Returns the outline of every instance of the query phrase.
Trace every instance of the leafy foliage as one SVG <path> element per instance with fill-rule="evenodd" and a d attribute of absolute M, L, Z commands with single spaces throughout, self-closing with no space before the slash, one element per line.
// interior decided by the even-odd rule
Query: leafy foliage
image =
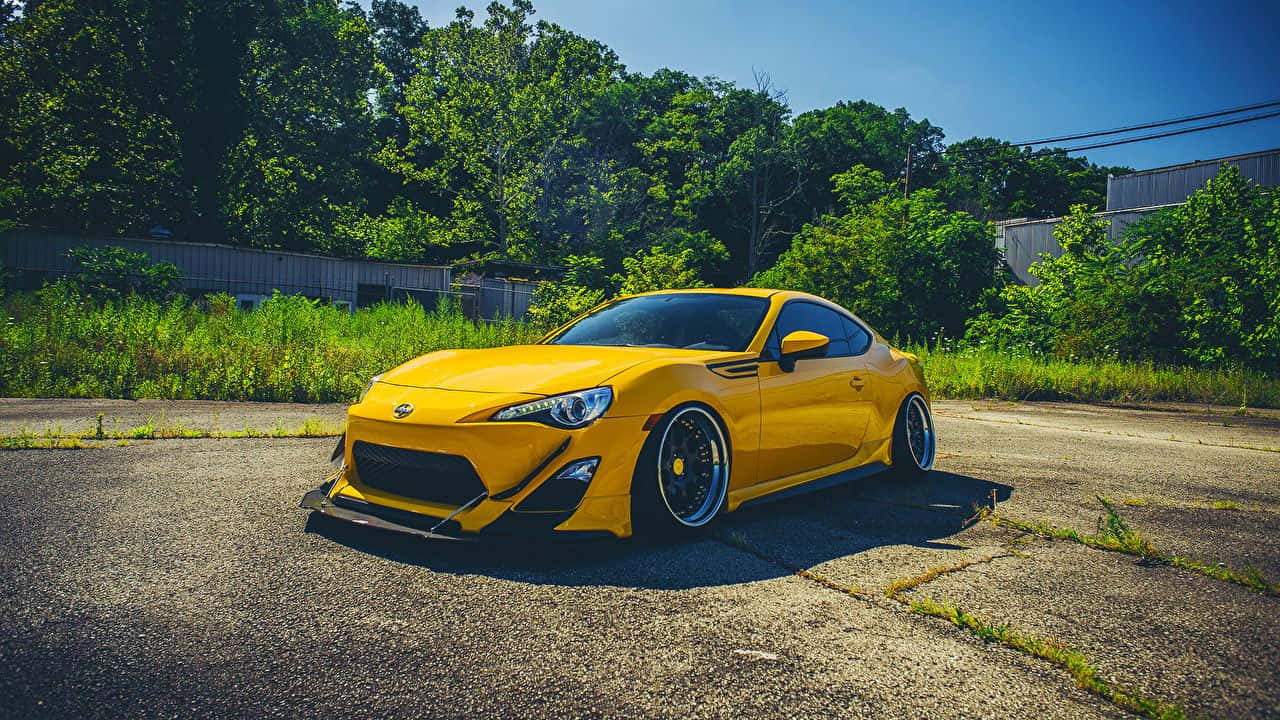
<path fill-rule="evenodd" d="M 79 292 L 96 299 L 116 299 L 128 295 L 136 295 L 146 299 L 160 300 L 173 295 L 178 287 L 180 271 L 175 265 L 166 262 L 151 263 L 146 253 L 129 251 L 116 245 L 102 248 L 81 247 L 73 249 L 68 253 L 76 270 L 67 281 Z"/>
<path fill-rule="evenodd" d="M 47 0 L 0 6 L 0 232 L 19 223 L 92 234 L 140 234 L 159 224 L 184 239 L 410 262 L 442 263 L 493 256 L 570 266 L 565 280 L 540 289 L 532 316 L 539 326 L 556 325 L 618 292 L 747 282 L 810 290 L 848 304 L 888 335 L 919 340 L 965 333 L 971 346 L 1037 356 L 1112 358 L 1212 366 L 1280 367 L 1279 198 L 1227 173 L 1182 207 L 1135 225 L 1118 245 L 1088 212 L 1102 204 L 1109 169 L 1059 151 L 1032 151 L 980 136 L 945 146 L 943 129 L 907 112 L 856 99 L 795 115 L 764 72 L 750 88 L 665 68 L 649 74 L 629 72 L 608 46 L 539 20 L 529 0 L 489 3 L 481 17 L 462 7 L 453 22 L 433 28 L 404 0 L 376 0 L 367 8 L 337 0 L 124 0 L 112 4 Z M 1064 257 L 1037 265 L 1037 287 L 1005 286 L 992 249 L 989 219 L 1069 213 L 1057 230 Z"/>
<path fill-rule="evenodd" d="M 948 212 L 933 190 L 915 192 L 907 199 L 893 194 L 850 206 L 844 215 L 824 217 L 818 224 L 806 226 L 774 266 L 753 278 L 754 286 L 804 290 L 843 304 L 885 332 L 920 341 L 942 335 L 957 337 L 963 333 L 966 320 L 985 294 L 1000 281 L 993 228 L 963 213 Z M 860 169 L 837 180 L 846 198 L 863 199 L 879 194 L 886 186 L 878 171 Z"/>
<path fill-rule="evenodd" d="M 1181 206 L 1149 216 L 1129 227 L 1113 243 L 1105 220 L 1093 217 L 1083 206 L 1076 206 L 1054 231 L 1064 255 L 1032 265 L 1032 273 L 1041 282 L 1034 287 L 1008 286 L 1000 294 L 1001 308 L 978 316 L 970 325 L 967 336 L 972 344 L 1068 357 L 1111 357 L 1212 366 L 1243 365 L 1274 371 L 1280 364 L 1280 198 L 1275 190 L 1250 185 L 1234 166 L 1224 165 L 1216 177 Z"/>
<path fill-rule="evenodd" d="M 48 0 L 0 15 L 0 219 L 93 234 L 141 234 L 160 224 L 177 238 L 432 263 L 497 254 L 520 260 L 557 263 L 572 255 L 599 257 L 607 274 L 625 274 L 624 260 L 655 245 L 693 247 L 699 282 L 736 285 L 768 267 L 796 233 L 846 202 L 830 180 L 861 164 L 898 183 L 912 156 L 912 190 L 938 186 L 942 200 L 981 219 L 1011 212 L 1047 212 L 1071 202 L 1097 203 L 1105 169 L 1059 157 L 1004 163 L 1021 152 L 995 141 L 966 141 L 990 149 L 1001 171 L 978 173 L 944 155 L 942 129 L 862 99 L 792 116 L 785 97 L 762 71 L 751 89 L 666 68 L 649 75 L 628 72 L 608 46 L 539 20 L 529 0 L 489 4 L 480 17 L 463 7 L 451 23 L 432 28 L 403 0 L 376 0 L 366 9 L 336 0 L 177 0 L 129 0 L 109 4 Z"/>
<path fill-rule="evenodd" d="M 619 295 L 628 295 L 660 290 L 704 287 L 708 285 L 699 279 L 693 266 L 694 250 L 688 247 L 676 253 L 658 245 L 648 251 L 638 252 L 635 256 L 623 259 L 624 274 L 612 276 Z"/>

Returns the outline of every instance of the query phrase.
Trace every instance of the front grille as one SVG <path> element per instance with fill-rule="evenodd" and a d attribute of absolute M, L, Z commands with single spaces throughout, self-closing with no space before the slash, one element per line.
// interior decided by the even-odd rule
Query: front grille
<path fill-rule="evenodd" d="M 403 497 L 446 505 L 461 506 L 487 490 L 469 461 L 462 456 L 404 449 L 357 441 L 353 445 L 353 460 L 360 483 L 375 489 Z"/>

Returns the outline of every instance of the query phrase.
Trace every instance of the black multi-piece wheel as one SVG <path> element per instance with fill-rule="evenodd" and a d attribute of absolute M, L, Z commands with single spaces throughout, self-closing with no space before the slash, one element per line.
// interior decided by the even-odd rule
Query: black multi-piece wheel
<path fill-rule="evenodd" d="M 633 521 L 646 530 L 678 530 L 702 527 L 709 523 L 723 507 L 728 488 L 730 469 L 729 449 L 722 426 L 710 410 L 700 405 L 692 404 L 675 408 L 654 428 L 639 461 L 633 481 Z"/>
<path fill-rule="evenodd" d="M 908 477 L 918 477 L 931 470 L 936 454 L 936 435 L 931 414 L 923 397 L 917 393 L 911 393 L 904 400 L 899 410 L 893 429 L 891 459 L 894 470 L 901 475 Z"/>

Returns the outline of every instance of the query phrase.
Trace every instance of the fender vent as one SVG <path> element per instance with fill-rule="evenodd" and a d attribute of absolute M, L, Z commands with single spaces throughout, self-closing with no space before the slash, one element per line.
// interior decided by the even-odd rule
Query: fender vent
<path fill-rule="evenodd" d="M 463 456 L 412 450 L 355 441 L 352 452 L 355 469 L 359 482 L 368 487 L 402 497 L 451 506 L 461 506 L 487 490 L 470 462 Z"/>

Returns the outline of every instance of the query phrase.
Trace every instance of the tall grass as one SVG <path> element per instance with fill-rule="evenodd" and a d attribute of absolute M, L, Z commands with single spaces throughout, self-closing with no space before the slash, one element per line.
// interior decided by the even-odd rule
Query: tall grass
<path fill-rule="evenodd" d="M 451 305 L 428 311 L 415 304 L 383 304 L 349 313 L 292 296 L 277 296 L 250 313 L 236 310 L 230 297 L 214 298 L 206 306 L 186 301 L 159 303 L 134 297 L 102 304 L 93 303 L 58 285 L 37 292 L 6 297 L 0 322 L 0 395 L 35 397 L 93 397 L 342 402 L 352 400 L 369 377 L 423 353 L 439 349 L 488 347 L 534 341 L 540 332 L 521 322 L 474 323 Z M 1072 362 L 1005 355 L 994 351 L 909 348 L 921 356 L 932 392 L 938 397 L 1130 402 L 1183 401 L 1280 408 L 1280 378 L 1245 372 L 1166 368 L 1115 361 Z"/>
<path fill-rule="evenodd" d="M 369 377 L 423 353 L 445 348 L 487 347 L 531 341 L 537 334 L 527 325 L 513 322 L 473 323 L 450 305 L 430 312 L 415 304 L 383 304 L 349 313 L 293 296 L 277 296 L 250 313 L 235 310 L 230 298 L 214 299 L 207 308 L 183 300 L 165 304 L 132 297 L 115 303 L 93 304 L 56 285 L 33 295 L 19 295 L 6 299 L 4 324 L 0 328 L 0 396 L 159 398 L 332 402 L 351 401 Z"/>
<path fill-rule="evenodd" d="M 998 398 L 1013 400 L 1038 400 L 1131 403 L 1174 401 L 1253 407 L 1280 407 L 1280 377 L 1244 370 L 1216 370 L 1158 366 L 1150 363 L 1100 360 L 1066 360 L 1006 354 L 992 350 L 970 349 L 931 350 L 924 347 L 914 347 L 909 349 L 921 357 L 931 392 L 938 397 L 961 399 Z"/>

